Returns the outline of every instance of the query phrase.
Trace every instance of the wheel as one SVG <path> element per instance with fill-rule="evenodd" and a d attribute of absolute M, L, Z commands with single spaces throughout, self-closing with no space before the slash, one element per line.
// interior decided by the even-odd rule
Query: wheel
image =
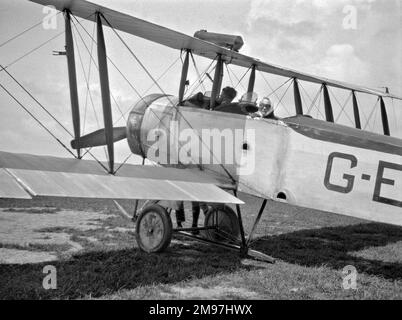
<path fill-rule="evenodd" d="M 206 227 L 217 227 L 217 230 L 206 230 L 205 233 L 206 238 L 213 241 L 226 243 L 231 242 L 235 242 L 239 241 L 240 237 L 240 229 L 237 215 L 230 207 L 226 206 L 221 207 L 217 207 L 213 208 L 206 213 L 204 225 Z"/>
<path fill-rule="evenodd" d="M 172 236 L 172 223 L 170 217 L 165 209 L 159 205 L 151 205 L 143 210 L 137 219 L 136 224 L 136 238 L 139 248 L 143 251 L 151 253 L 161 252 L 169 246 Z"/>

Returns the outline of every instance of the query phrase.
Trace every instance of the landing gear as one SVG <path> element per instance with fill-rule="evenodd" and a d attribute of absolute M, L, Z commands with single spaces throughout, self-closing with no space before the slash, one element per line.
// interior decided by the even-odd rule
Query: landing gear
<path fill-rule="evenodd" d="M 145 208 L 136 220 L 136 238 L 139 248 L 143 251 L 151 253 L 161 252 L 168 247 L 171 241 L 173 229 L 171 219 L 167 212 L 162 206 L 154 204 Z"/>
<path fill-rule="evenodd" d="M 181 228 L 173 229 L 170 214 L 167 210 L 156 201 L 150 201 L 146 203 L 134 217 L 136 222 L 136 238 L 139 248 L 143 251 L 150 253 L 161 252 L 167 248 L 171 241 L 173 231 L 174 232 L 193 239 L 227 249 L 239 252 L 242 257 L 249 257 L 271 263 L 273 263 L 274 259 L 262 253 L 250 249 L 250 244 L 257 225 L 268 201 L 264 200 L 260 210 L 251 231 L 247 239 L 244 230 L 240 207 L 236 206 L 237 213 L 227 205 L 213 206 L 206 212 L 204 225 L 203 227 Z M 200 236 L 194 235 L 194 231 L 201 232 Z"/>
<path fill-rule="evenodd" d="M 210 228 L 205 230 L 205 235 L 207 239 L 215 242 L 228 243 L 234 243 L 239 242 L 240 238 L 240 229 L 237 216 L 235 212 L 228 206 L 224 205 L 225 206 L 212 208 L 206 213 L 205 220 L 204 224 L 205 228 Z"/>

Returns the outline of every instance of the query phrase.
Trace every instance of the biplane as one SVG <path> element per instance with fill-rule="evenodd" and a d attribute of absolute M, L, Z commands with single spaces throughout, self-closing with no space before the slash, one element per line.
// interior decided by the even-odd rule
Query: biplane
<path fill-rule="evenodd" d="M 0 198 L 30 199 L 37 196 L 113 199 L 145 200 L 144 206 L 135 209 L 136 239 L 140 248 L 147 252 L 160 252 L 169 245 L 173 232 L 269 261 L 273 259 L 249 249 L 256 227 L 269 200 L 280 201 L 292 205 L 336 213 L 378 222 L 402 226 L 402 140 L 391 136 L 385 99 L 402 100 L 402 98 L 391 93 L 316 76 L 274 65 L 242 54 L 243 39 L 239 36 L 213 33 L 202 30 L 190 36 L 90 2 L 74 0 L 32 0 L 41 5 L 51 5 L 64 14 L 66 47 L 70 93 L 73 134 L 71 148 L 64 145 L 74 157 L 69 159 L 45 156 L 0 152 Z M 139 62 L 132 49 L 121 36 L 118 30 L 176 50 L 184 56 L 177 96 L 166 94 L 158 84 L 159 92 L 141 97 L 131 110 L 125 127 L 113 127 L 104 27 L 111 28 L 129 52 Z M 83 136 L 80 131 L 80 114 L 71 23 L 74 16 L 95 22 L 96 28 L 96 43 L 104 128 Z M 288 78 L 293 86 L 294 116 L 280 119 L 257 118 L 249 116 L 259 110 L 253 95 L 257 71 Z M 223 105 L 220 99 L 225 64 L 247 69 L 249 75 L 247 91 L 240 101 Z M 195 56 L 205 57 L 214 65 L 211 92 L 185 96 L 188 79 L 189 62 Z M 171 213 L 176 204 L 181 202 L 201 203 L 205 209 L 205 224 L 201 227 L 173 228 Z M 377 96 L 382 121 L 383 135 L 362 130 L 357 93 Z M 354 128 L 335 123 L 329 87 L 349 91 L 353 101 Z M 300 90 L 300 82 L 308 82 L 319 86 L 324 102 L 325 120 L 314 119 L 306 114 Z M 247 234 L 243 225 L 241 206 L 243 202 L 238 197 L 239 191 L 261 198 L 262 204 L 251 229 Z M 126 139 L 132 153 L 155 162 L 160 166 L 126 164 L 117 166 L 114 157 L 114 143 Z M 91 149 L 100 146 L 107 147 L 108 163 L 82 159 Z M 1 88 L 23 107 L 21 102 L 0 83 Z M 0 70 L 12 77 L 5 67 Z M 143 68 L 153 81 L 157 81 Z"/>

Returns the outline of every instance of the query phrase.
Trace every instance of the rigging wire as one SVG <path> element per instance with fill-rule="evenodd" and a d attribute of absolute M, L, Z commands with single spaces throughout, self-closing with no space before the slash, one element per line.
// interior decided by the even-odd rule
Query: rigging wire
<path fill-rule="evenodd" d="M 73 25 L 80 38 L 86 49 L 89 54 L 90 52 L 90 51 L 87 46 L 80 33 L 76 25 L 73 22 Z M 124 117 L 123 113 L 117 101 L 112 92 L 110 92 L 110 94 L 121 115 L 123 115 L 123 119 Z M 109 57 L 107 57 L 108 59 L 113 65 L 117 70 L 120 74 L 121 72 Z M 99 70 L 99 69 L 98 65 L 94 62 L 95 67 Z M 92 56 L 91 55 L 92 60 L 94 60 Z M 87 32 L 86 30 L 87 34 L 90 34 Z M 81 23 L 80 25 L 82 26 Z"/>
<path fill-rule="evenodd" d="M 228 76 L 231 84 L 234 89 L 235 87 L 235 86 L 229 71 L 227 64 L 225 64 L 227 71 Z"/>
<path fill-rule="evenodd" d="M 76 158 L 76 155 L 54 134 L 31 112 L 9 91 L 0 83 L 0 86 L 12 99 L 30 115 L 37 123 L 51 135 L 61 146 L 65 149 L 75 158 Z"/>
<path fill-rule="evenodd" d="M 92 95 L 90 91 L 89 79 L 87 79 L 87 77 L 85 73 L 85 68 L 83 62 L 83 61 L 79 47 L 77 41 L 75 41 L 78 54 L 82 71 L 87 88 L 87 92 L 89 92 L 91 102 L 93 111 L 95 116 L 96 122 L 99 129 L 101 128 L 99 120 L 97 114 L 92 97 Z M 108 154 L 106 150 L 106 146 L 103 146 L 104 153 L 107 160 L 109 158 Z M 73 35 L 75 39 L 77 38 L 73 28 Z M 90 55 L 91 57 L 91 53 L 89 51 Z M 90 62 L 92 61 L 90 58 Z M 86 154 L 85 152 L 84 155 Z"/>
<path fill-rule="evenodd" d="M 2 71 L 6 72 L 9 77 L 20 87 L 27 93 L 29 97 L 35 101 L 41 108 L 47 114 L 67 133 L 72 137 L 73 137 L 72 133 L 52 114 L 45 108 L 43 104 L 38 101 L 22 84 L 7 70 L 10 66 L 16 63 L 37 50 L 50 42 L 64 33 L 64 29 L 63 31 L 59 33 L 47 40 L 28 52 L 16 59 L 5 67 L 0 64 L 0 72 Z M 12 96 L 11 92 L 7 91 L 5 87 L 3 85 L 2 88 L 20 105 L 37 121 L 44 127 L 44 125 L 27 110 L 22 104 L 19 100 Z M 97 162 L 107 171 L 108 171 L 106 167 L 88 150 L 86 153 L 89 153 L 92 157 Z M 56 137 L 57 140 L 63 147 L 68 149 L 69 153 L 73 155 L 76 158 L 75 154 L 69 149 Z M 52 136 L 55 136 L 49 129 L 45 128 Z M 86 19 L 92 15 L 94 14 L 90 14 Z"/>
<path fill-rule="evenodd" d="M 178 57 L 161 75 L 157 78 L 157 82 L 158 81 L 163 78 L 172 67 L 179 61 L 180 57 Z M 142 96 L 144 96 L 153 88 L 155 84 L 153 83 L 146 89 L 147 90 L 143 92 Z M 131 105 L 128 109 L 128 110 L 124 112 L 124 116 L 125 115 L 131 111 L 134 106 L 135 105 Z M 121 119 L 123 118 L 121 117 L 115 121 L 114 125 Z"/>
<path fill-rule="evenodd" d="M 368 121 L 368 119 L 364 111 L 364 108 L 360 109 L 359 109 L 363 115 L 366 121 L 367 123 Z M 355 93 L 356 101 L 357 99 L 357 104 L 360 105 L 359 98 L 357 94 L 358 93 Z"/>
<path fill-rule="evenodd" d="M 373 123 L 371 129 L 371 131 L 375 132 L 376 130 L 375 126 L 376 124 L 377 116 L 379 108 L 376 108 L 375 111 L 373 119 Z"/>
<path fill-rule="evenodd" d="M 70 137 L 73 137 L 73 135 L 53 114 L 49 112 L 47 108 L 34 97 L 30 91 L 23 86 L 23 84 L 18 81 L 8 70 L 4 69 L 3 69 L 17 85 L 23 89 L 28 95 L 28 96 L 36 102 L 46 114 L 52 118 Z M 9 95 L 13 97 L 13 99 L 27 111 L 35 120 L 41 122 L 35 118 L 32 113 L 27 110 L 18 99 L 15 98 L 10 92 L 6 90 L 4 86 L 2 86 L 2 87 Z M 96 161 L 107 171 L 109 170 L 88 150 L 86 153 L 89 153 L 94 159 Z M 63 147 L 68 149 L 70 153 L 74 155 L 75 159 L 76 158 L 75 154 L 73 154 L 58 138 L 57 141 L 61 143 Z M 49 131 L 46 127 L 46 131 L 50 132 L 53 136 L 55 135 Z M 45 125 L 40 124 L 43 126 Z"/>
<path fill-rule="evenodd" d="M 111 59 L 108 55 L 107 57 L 108 61 L 110 62 L 123 78 L 129 85 L 140 99 L 142 100 L 145 99 L 141 95 L 131 83 L 124 75 L 116 65 Z M 97 44 L 97 42 L 94 38 L 83 26 L 77 18 L 73 15 L 72 16 L 80 26 L 87 35 L 89 36 L 93 43 Z M 91 57 L 94 62 L 95 66 L 97 66 L 97 65 L 93 57 L 91 55 Z M 86 43 L 82 40 L 82 36 L 81 38 L 81 39 L 84 44 Z"/>
<path fill-rule="evenodd" d="M 192 51 L 190 51 L 190 56 L 192 60 L 194 67 L 196 71 L 199 82 L 202 87 L 204 92 L 206 91 L 206 89 L 203 83 L 203 81 L 201 81 L 201 75 L 198 68 L 193 55 Z M 211 63 L 212 65 L 212 62 Z"/>
<path fill-rule="evenodd" d="M 45 113 L 49 116 L 65 131 L 71 136 L 73 136 L 71 132 L 55 117 L 49 112 L 47 108 L 34 97 L 31 92 L 26 89 L 23 84 L 18 81 L 9 71 L 4 68 L 3 67 L 3 71 L 22 89 L 40 106 Z M 1 63 L 0 65 L 0 69 L 2 67 Z"/>
<path fill-rule="evenodd" d="M 353 120 L 352 120 L 346 112 L 344 112 L 345 106 L 346 108 L 347 103 L 351 97 L 352 95 L 352 93 L 350 93 L 345 102 L 343 105 L 341 104 L 334 93 L 333 93 L 331 88 L 328 88 L 329 94 L 334 98 L 338 105 L 341 109 L 341 110 L 335 122 L 337 122 L 343 112 L 350 121 L 353 127 L 355 124 Z"/>
<path fill-rule="evenodd" d="M 298 81 L 299 85 L 307 96 L 309 99 L 311 103 L 313 100 L 307 91 L 302 84 L 300 80 L 299 83 Z"/>
<path fill-rule="evenodd" d="M 316 105 L 317 113 L 316 115 L 317 119 L 320 113 L 322 117 L 324 120 L 325 118 L 325 116 L 321 113 L 320 109 L 322 97 L 321 93 L 319 96 L 319 99 L 317 107 Z M 321 88 L 322 90 L 322 87 Z"/>
<path fill-rule="evenodd" d="M 24 58 L 33 53 L 53 40 L 64 34 L 64 31 L 62 31 L 36 47 L 26 53 L 14 60 L 10 63 L 4 67 L 1 67 L 0 72 L 1 72 L 10 67 Z"/>
<path fill-rule="evenodd" d="M 394 103 L 394 99 L 392 98 L 391 99 L 393 112 L 394 118 L 394 122 L 395 128 L 396 130 L 398 126 L 397 123 L 397 118 L 396 111 Z"/>
<path fill-rule="evenodd" d="M 351 121 L 354 127 L 355 123 L 355 122 L 349 118 L 348 114 L 345 111 L 345 109 L 347 105 L 352 97 L 353 93 L 351 91 L 345 102 L 338 116 L 335 121 L 336 122 L 338 121 L 342 113 L 345 113 L 347 116 Z"/>
<path fill-rule="evenodd" d="M 308 97 L 311 102 L 311 104 L 307 112 L 307 114 L 310 114 L 311 110 L 315 104 L 317 100 L 319 95 L 321 92 L 322 86 L 321 88 L 316 95 L 314 99 L 313 100 L 307 91 L 304 87 L 300 81 L 299 83 L 300 86 L 304 92 Z M 303 100 L 304 102 L 303 96 L 304 95 L 301 95 Z"/>
<path fill-rule="evenodd" d="M 238 79 L 240 78 L 238 77 L 237 76 L 233 71 L 228 68 L 227 68 L 232 74 L 236 79 L 236 81 L 238 81 L 237 85 L 234 87 L 236 88 L 240 85 L 242 87 L 243 91 L 247 91 L 246 90 L 244 86 L 241 82 L 242 79 Z M 242 78 L 245 76 L 244 74 Z M 248 71 L 247 69 L 246 74 Z"/>
<path fill-rule="evenodd" d="M 369 118 L 368 116 L 367 121 L 364 127 L 364 131 L 367 128 L 372 117 L 374 112 L 375 111 L 377 110 L 377 106 L 380 100 L 380 98 L 377 98 L 376 102 L 373 108 L 373 109 L 369 115 Z"/>
<path fill-rule="evenodd" d="M 311 114 L 312 108 L 315 107 L 319 110 L 320 103 L 321 101 L 321 97 L 322 87 L 321 85 L 314 99 L 307 112 L 307 114 Z M 315 105 L 317 101 L 320 97 L 320 100 L 318 106 Z"/>
<path fill-rule="evenodd" d="M 16 39 L 26 33 L 38 26 L 42 24 L 43 23 L 43 19 L 40 20 L 40 21 L 30 27 L 15 35 L 11 37 L 11 38 L 0 44 L 0 48 Z M 55 16 L 55 17 L 62 12 L 59 11 Z"/>
<path fill-rule="evenodd" d="M 272 92 L 266 96 L 269 97 L 274 94 L 278 100 L 280 102 L 281 100 L 276 92 L 281 88 L 287 84 L 288 82 L 292 80 L 292 78 L 290 78 L 287 80 L 281 85 L 276 89 L 274 90 L 265 77 L 261 71 L 259 71 L 264 81 L 268 86 Z M 284 104 L 282 104 L 282 105 L 288 114 L 291 114 L 288 110 Z M 279 103 L 278 103 L 277 107 L 273 109 L 276 110 L 277 110 L 279 106 L 280 103 Z"/>
<path fill-rule="evenodd" d="M 126 158 L 119 166 L 115 171 L 114 174 L 116 174 L 127 162 L 134 154 L 130 152 L 130 153 Z"/>
<path fill-rule="evenodd" d="M 278 105 L 281 104 L 283 105 L 286 111 L 290 116 L 292 115 L 284 105 L 282 102 L 282 100 L 285 96 L 289 89 L 293 83 L 294 82 L 290 82 L 289 85 L 280 99 L 278 103 Z"/>
<path fill-rule="evenodd" d="M 55 35 L 52 37 L 26 53 L 14 60 L 10 63 L 4 67 L 3 66 L 0 70 L 0 72 L 8 68 L 21 60 L 27 56 L 33 53 L 53 40 L 61 36 L 65 32 L 64 30 L 59 33 Z M 93 14 L 92 12 L 92 14 L 85 18 L 82 18 L 81 21 L 87 19 L 89 19 Z"/>
<path fill-rule="evenodd" d="M 211 62 L 205 70 L 201 76 L 201 78 L 198 82 L 194 82 L 187 91 L 187 92 L 190 91 L 190 94 L 186 95 L 187 98 L 192 96 L 198 88 L 202 85 L 204 89 L 204 90 L 206 89 L 203 83 L 206 79 L 207 77 L 209 80 L 209 73 L 213 72 L 215 70 L 216 66 L 213 66 L 213 62 L 214 62 L 216 58 L 215 59 L 211 61 Z M 207 92 L 207 91 L 204 91 L 204 93 Z M 191 91 L 190 89 L 191 87 Z"/>
<path fill-rule="evenodd" d="M 85 98 L 84 117 L 83 126 L 82 131 L 84 135 L 86 123 L 87 108 L 88 104 L 88 98 L 90 94 L 91 94 L 89 85 L 87 84 L 86 96 Z M 91 78 L 91 73 L 92 61 L 93 60 L 89 59 L 88 74 L 87 73 L 88 82 L 89 82 Z M 91 46 L 91 50 L 90 55 L 92 56 L 94 44 L 92 41 Z M 92 35 L 93 34 L 94 36 L 95 30 L 95 25 L 94 23 Z M 90 97 L 93 106 L 92 96 L 92 94 Z M 84 73 L 84 78 L 85 76 L 85 71 Z"/>
<path fill-rule="evenodd" d="M 240 79 L 236 77 L 238 81 L 238 83 L 234 86 L 235 90 L 240 84 L 242 86 L 243 90 L 246 90 L 241 81 L 242 81 L 247 74 L 251 68 L 250 66 L 241 77 Z M 226 63 L 227 69 L 228 70 L 229 70 L 228 66 Z M 236 76 L 234 72 L 232 70 L 232 74 L 234 74 Z"/>
<path fill-rule="evenodd" d="M 112 26 L 106 18 L 105 18 L 103 14 L 102 16 L 109 26 L 124 45 L 132 55 L 137 62 L 143 69 L 159 89 L 170 101 L 172 105 L 176 110 L 178 114 L 180 114 L 183 119 L 191 129 L 193 129 L 190 123 L 189 122 L 183 115 L 179 109 L 176 105 L 171 99 L 170 96 L 165 93 L 163 89 L 155 79 L 144 65 L 138 58 L 127 44 Z M 237 182 L 236 181 L 223 164 L 220 164 L 220 165 L 228 176 L 230 177 L 233 182 Z M 216 158 L 212 151 L 210 149 L 205 143 L 199 135 L 198 136 L 199 140 L 207 147 L 210 152 L 211 155 Z"/>

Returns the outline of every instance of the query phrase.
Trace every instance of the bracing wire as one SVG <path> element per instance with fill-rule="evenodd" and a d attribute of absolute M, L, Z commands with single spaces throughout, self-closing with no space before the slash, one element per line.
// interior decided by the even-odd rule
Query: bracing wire
<path fill-rule="evenodd" d="M 17 98 L 0 83 L 0 86 L 12 99 L 30 115 L 37 123 L 51 135 L 57 142 L 75 158 L 76 158 L 76 155 L 54 134 L 36 117 L 35 117 L 33 113 L 28 110 Z"/>
<path fill-rule="evenodd" d="M 80 38 L 86 49 L 89 54 L 90 54 L 90 51 L 82 37 L 76 25 L 73 22 L 73 25 Z M 112 92 L 110 94 L 118 110 L 123 117 L 124 118 L 123 112 L 122 111 L 117 101 Z M 108 58 L 108 59 L 117 70 L 120 74 L 122 74 L 121 72 L 109 57 Z M 95 67 L 98 69 L 98 65 L 94 62 Z M 86 30 L 85 28 L 83 29 L 86 31 L 88 35 L 89 34 Z M 80 24 L 82 28 L 83 28 L 81 22 Z M 129 81 L 125 78 L 124 76 L 125 80 Z M 92 56 L 92 60 L 94 60 L 93 58 Z M 75 17 L 74 18 L 77 20 Z"/>
<path fill-rule="evenodd" d="M 177 106 L 171 99 L 169 95 L 167 95 L 163 89 L 148 70 L 135 54 L 128 45 L 117 32 L 105 17 L 102 15 L 103 18 L 116 35 L 124 45 L 131 54 L 133 57 L 159 89 L 170 101 L 172 106 L 176 109 L 177 113 L 180 114 L 183 119 L 189 127 L 189 128 L 193 128 L 192 126 L 187 119 L 183 115 Z M 227 169 L 223 164 L 219 164 L 225 172 L 231 179 L 234 183 L 236 181 Z M 199 135 L 198 136 L 198 137 L 203 144 L 207 147 L 210 152 L 211 155 L 216 158 L 216 157 L 210 149 L 205 143 Z"/>
<path fill-rule="evenodd" d="M 267 84 L 271 91 L 272 92 L 268 94 L 267 97 L 269 97 L 274 94 L 278 100 L 279 102 L 276 108 L 274 108 L 275 110 L 278 108 L 281 101 L 281 98 L 278 96 L 277 91 L 287 84 L 289 82 L 293 79 L 291 78 L 290 78 L 287 80 L 277 88 L 275 89 L 272 88 L 272 87 L 262 72 L 259 72 L 261 75 L 265 83 Z M 288 114 L 291 114 L 284 105 L 283 103 L 282 105 Z"/>

